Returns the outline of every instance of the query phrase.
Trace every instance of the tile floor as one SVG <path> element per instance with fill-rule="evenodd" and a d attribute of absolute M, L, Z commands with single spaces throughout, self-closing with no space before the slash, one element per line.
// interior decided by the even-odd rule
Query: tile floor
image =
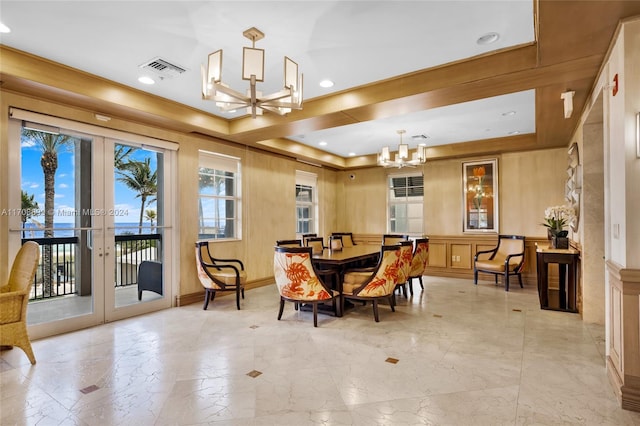
<path fill-rule="evenodd" d="M 38 363 L 33 367 L 19 348 L 2 352 L 0 367 L 0 424 L 5 425 L 329 425 L 573 425 L 639 425 L 640 414 L 620 409 L 605 373 L 603 327 L 584 324 L 576 314 L 539 310 L 535 288 L 515 289 L 507 293 L 487 281 L 476 286 L 468 280 L 425 277 L 425 291 L 407 300 L 399 296 L 397 311 L 392 314 L 387 306 L 381 306 L 381 323 L 374 323 L 371 306 L 359 306 L 341 319 L 320 315 L 318 328 L 313 329 L 311 313 L 294 311 L 292 304 L 286 304 L 282 320 L 277 322 L 278 298 L 274 285 L 248 291 L 241 311 L 236 311 L 234 297 L 217 298 L 205 312 L 200 304 L 167 310 L 33 342 Z"/>

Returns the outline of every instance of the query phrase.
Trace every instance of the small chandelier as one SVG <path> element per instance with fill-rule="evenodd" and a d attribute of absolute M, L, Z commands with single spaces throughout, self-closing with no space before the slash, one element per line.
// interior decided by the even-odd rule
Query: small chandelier
<path fill-rule="evenodd" d="M 285 56 L 284 61 L 284 89 L 276 93 L 264 96 L 256 88 L 256 82 L 264 82 L 264 49 L 255 49 L 255 42 L 266 36 L 258 28 L 253 27 L 243 32 L 244 37 L 252 41 L 252 47 L 243 47 L 242 79 L 250 81 L 250 86 L 244 94 L 232 89 L 226 84 L 221 81 L 222 65 L 222 50 L 218 50 L 208 55 L 208 67 L 202 66 L 202 99 L 215 101 L 217 106 L 223 111 L 231 111 L 245 106 L 254 119 L 265 110 L 282 115 L 289 113 L 293 109 L 302 110 L 302 100 L 303 78 L 302 74 L 298 75 L 298 64 Z"/>
<path fill-rule="evenodd" d="M 388 146 L 382 148 L 381 152 L 378 156 L 378 165 L 386 167 L 396 167 L 400 168 L 407 167 L 414 167 L 418 165 L 426 163 L 426 146 L 420 144 L 412 154 L 411 159 L 409 159 L 409 145 L 402 143 L 402 135 L 407 131 L 403 130 L 397 130 L 397 132 L 400 136 L 400 143 L 398 147 L 398 152 L 394 154 L 394 160 L 391 159 L 391 153 Z"/>

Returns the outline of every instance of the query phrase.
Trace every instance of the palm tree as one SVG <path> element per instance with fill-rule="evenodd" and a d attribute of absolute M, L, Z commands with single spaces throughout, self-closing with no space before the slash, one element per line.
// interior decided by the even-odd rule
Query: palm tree
<path fill-rule="evenodd" d="M 156 195 L 157 191 L 157 170 L 151 171 L 150 162 L 150 158 L 147 158 L 143 161 L 130 161 L 124 164 L 122 173 L 118 180 L 123 183 L 130 189 L 138 193 L 136 197 L 141 199 L 141 204 L 139 222 L 139 233 L 142 233 L 142 226 L 145 206 L 147 205 L 147 201 L 152 202 L 154 198 L 149 198 Z"/>
<path fill-rule="evenodd" d="M 122 171 L 128 166 L 126 166 L 130 161 L 129 159 L 131 154 L 138 150 L 138 148 L 120 144 L 116 144 L 114 151 L 114 166 L 117 171 Z"/>
<path fill-rule="evenodd" d="M 21 211 L 22 233 L 22 237 L 25 238 L 26 236 L 26 229 L 25 231 L 26 222 L 34 215 L 35 211 L 39 209 L 38 203 L 34 200 L 35 195 L 33 194 L 30 195 L 23 190 L 21 190 Z"/>
<path fill-rule="evenodd" d="M 58 155 L 60 150 L 68 148 L 73 143 L 73 139 L 69 135 L 56 134 L 23 128 L 22 133 L 23 138 L 32 141 L 38 146 L 42 153 L 40 161 L 44 176 L 45 203 L 44 210 L 44 215 L 45 219 L 44 226 L 44 238 L 54 237 L 54 209 L 55 187 L 55 176 L 58 166 Z M 51 245 L 43 245 L 43 259 L 44 269 L 43 273 L 44 291 L 45 295 L 51 295 L 53 276 Z"/>
<path fill-rule="evenodd" d="M 147 209 L 145 212 L 145 219 L 149 220 L 151 224 L 151 232 L 153 232 L 154 231 L 153 226 L 154 226 L 154 222 L 157 218 L 157 215 L 156 210 L 151 209 Z"/>

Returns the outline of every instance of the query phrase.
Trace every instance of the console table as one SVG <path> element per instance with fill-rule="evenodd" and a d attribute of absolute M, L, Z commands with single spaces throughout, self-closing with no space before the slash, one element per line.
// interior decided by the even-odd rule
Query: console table
<path fill-rule="evenodd" d="M 578 263 L 580 252 L 572 248 L 566 249 L 553 249 L 547 246 L 540 245 L 536 245 L 537 263 L 537 276 L 539 297 L 541 309 L 546 309 L 577 313 L 577 285 Z M 553 263 L 558 264 L 559 274 L 559 307 L 553 307 L 549 305 L 548 282 L 548 263 Z"/>

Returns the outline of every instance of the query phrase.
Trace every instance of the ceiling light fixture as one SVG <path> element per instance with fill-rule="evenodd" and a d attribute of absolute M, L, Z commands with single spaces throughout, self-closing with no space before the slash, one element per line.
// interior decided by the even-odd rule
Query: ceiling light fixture
<path fill-rule="evenodd" d="M 11 31 L 11 29 L 7 26 L 4 24 L 0 22 L 0 33 L 10 33 Z"/>
<path fill-rule="evenodd" d="M 402 142 L 402 135 L 407 132 L 404 130 L 397 130 L 397 132 L 400 136 L 400 143 L 398 147 L 398 152 L 394 154 L 394 160 L 391 159 L 391 153 L 388 146 L 383 147 L 381 152 L 378 157 L 378 165 L 385 167 L 395 167 L 399 168 L 408 167 L 414 167 L 418 165 L 426 163 L 426 146 L 421 144 L 416 149 L 412 154 L 411 160 L 409 157 L 409 145 Z"/>
<path fill-rule="evenodd" d="M 334 86 L 334 82 L 328 79 L 323 79 L 325 80 L 320 81 L 319 85 L 324 88 L 329 88 Z"/>
<path fill-rule="evenodd" d="M 262 110 L 266 110 L 280 115 L 284 115 L 294 109 L 302 109 L 303 93 L 303 74 L 298 75 L 298 64 L 285 56 L 284 61 L 284 89 L 276 93 L 264 96 L 256 89 L 256 82 L 264 82 L 264 49 L 255 49 L 255 42 L 266 36 L 258 28 L 253 27 L 243 32 L 243 36 L 252 41 L 252 47 L 243 47 L 242 79 L 250 81 L 250 86 L 245 95 L 231 88 L 221 80 L 222 66 L 222 49 L 209 54 L 207 67 L 202 66 L 202 95 L 203 99 L 215 101 L 217 105 L 223 112 L 245 107 L 254 119 L 258 115 L 262 115 Z"/>
<path fill-rule="evenodd" d="M 138 81 L 143 84 L 150 85 L 151 85 L 155 84 L 155 80 L 150 77 L 146 76 L 142 76 L 138 78 Z"/>

